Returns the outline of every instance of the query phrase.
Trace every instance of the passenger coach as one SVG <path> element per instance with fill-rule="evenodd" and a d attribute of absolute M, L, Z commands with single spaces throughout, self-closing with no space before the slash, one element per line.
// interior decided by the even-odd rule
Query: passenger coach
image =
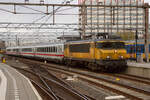
<path fill-rule="evenodd" d="M 64 55 L 64 43 L 57 43 L 55 44 L 42 45 L 34 46 L 28 46 L 12 47 L 8 47 L 6 50 L 6 54 L 16 56 L 20 56 L 24 57 L 31 58 L 41 59 L 54 61 L 59 62 L 61 61 L 62 62 Z"/>
<path fill-rule="evenodd" d="M 127 51 L 127 55 L 129 56 L 129 59 L 133 60 L 134 59 L 135 60 L 137 56 L 141 56 L 144 60 L 146 58 L 145 55 L 145 45 L 143 40 L 138 40 L 136 45 L 135 41 L 126 41 L 126 43 L 125 47 Z M 150 41 L 149 43 L 149 60 L 150 58 Z"/>

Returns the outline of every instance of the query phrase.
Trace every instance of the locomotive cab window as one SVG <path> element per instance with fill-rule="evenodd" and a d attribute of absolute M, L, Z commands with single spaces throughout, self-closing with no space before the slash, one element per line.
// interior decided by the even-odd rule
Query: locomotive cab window
<path fill-rule="evenodd" d="M 125 46 L 124 42 L 105 42 L 101 43 L 97 43 L 97 48 L 106 49 L 121 49 L 125 48 Z"/>
<path fill-rule="evenodd" d="M 86 53 L 90 52 L 90 44 L 71 44 L 73 45 L 69 45 L 69 51 L 72 52 L 77 52 Z"/>

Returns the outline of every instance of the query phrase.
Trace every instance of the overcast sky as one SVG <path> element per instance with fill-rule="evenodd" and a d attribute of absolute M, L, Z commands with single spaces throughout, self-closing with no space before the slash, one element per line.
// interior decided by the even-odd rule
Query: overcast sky
<path fill-rule="evenodd" d="M 16 15 L 12 14 L 2 11 L 0 11 L 0 14 L 5 17 L 0 17 L 0 22 L 31 22 L 45 15 Z M 20 6 L 18 6 L 17 9 L 18 12 L 28 12 L 32 11 L 33 13 L 33 11 Z M 45 3 L 60 3 L 65 0 L 45 0 Z M 24 0 L 0 0 L 0 2 L 24 2 Z M 41 11 L 46 12 L 46 11 L 45 7 L 31 7 L 33 8 Z M 13 7 L 11 6 L 0 6 L 0 8 L 3 8 L 13 10 Z M 35 3 L 39 3 L 40 0 L 28 0 L 31 2 Z M 63 18 L 63 22 L 66 21 L 64 22 L 69 22 L 72 21 L 68 19 L 70 18 L 65 18 L 64 20 Z M 77 11 L 77 9 L 75 10 L 71 10 L 72 14 L 73 13 Z M 44 17 L 43 20 L 40 21 L 42 22 L 48 18 L 46 17 Z M 49 12 L 51 12 L 52 7 L 49 7 Z M 60 21 L 57 17 L 58 17 L 60 16 L 57 16 L 56 17 L 57 18 L 58 21 L 60 22 L 61 20 Z M 50 17 L 49 20 L 46 22 L 50 22 Z M 78 16 L 72 16 L 73 18 Z M 65 17 L 63 16 L 61 16 L 61 18 Z M 74 2 L 72 3 L 76 3 L 78 2 Z M 62 7 L 60 10 L 63 9 Z M 70 12 L 69 9 L 68 12 Z M 66 17 L 67 17 L 69 16 L 64 16 Z M 75 1 L 77 0 L 73 0 Z M 75 21 L 77 21 L 76 19 Z"/>
<path fill-rule="evenodd" d="M 3 17 L 0 17 L 0 22 L 30 22 L 34 21 L 39 18 L 45 15 L 16 15 L 5 12 L 0 10 L 0 15 Z M 55 17 L 58 19 L 55 21 L 62 22 L 78 22 L 78 16 L 61 16 L 61 19 L 60 16 Z M 17 7 L 17 11 L 20 12 L 29 12 L 32 10 L 28 11 L 30 10 L 23 7 Z M 60 3 L 65 0 L 45 0 L 45 3 Z M 24 0 L 0 0 L 0 2 L 24 2 Z M 0 8 L 1 8 L 5 9 L 4 8 L 8 9 L 13 10 L 13 7 L 9 6 L 0 6 Z M 77 10 L 79 9 L 72 9 L 74 10 L 69 10 L 64 13 L 68 13 L 66 12 L 71 13 L 69 12 L 73 13 L 78 12 Z M 35 7 L 33 8 L 43 11 L 47 10 L 43 7 L 42 9 L 42 7 L 38 8 L 40 7 Z M 40 0 L 28 0 L 31 2 L 35 3 L 39 3 Z M 48 17 L 44 17 L 43 19 L 38 22 L 42 22 L 46 20 L 47 19 L 48 19 Z M 77 1 L 79 0 L 75 0 L 71 3 L 77 4 Z M 45 22 L 52 22 L 52 18 L 49 18 L 49 20 Z M 145 2 L 150 2 L 150 0 L 145 0 Z M 49 11 L 51 11 L 51 8 L 49 8 Z M 65 17 L 67 18 L 64 18 Z M 75 20 L 72 20 L 73 19 Z"/>
<path fill-rule="evenodd" d="M 150 2 L 150 0 L 145 0 L 145 2 Z"/>

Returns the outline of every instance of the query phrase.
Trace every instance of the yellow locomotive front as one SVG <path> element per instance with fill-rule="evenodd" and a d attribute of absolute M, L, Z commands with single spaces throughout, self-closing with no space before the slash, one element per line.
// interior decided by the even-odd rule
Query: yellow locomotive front
<path fill-rule="evenodd" d="M 104 66 L 103 69 L 110 72 L 111 71 L 117 71 L 124 70 L 126 67 L 126 59 L 128 58 L 126 49 L 125 48 L 125 43 L 122 41 L 98 41 L 96 42 L 95 51 L 95 55 L 96 63 L 101 66 Z"/>
<path fill-rule="evenodd" d="M 87 40 L 85 41 L 77 41 L 67 42 L 65 45 L 64 56 L 64 60 L 66 64 L 73 65 L 83 65 L 89 68 L 90 69 L 95 70 L 99 70 L 111 72 L 124 70 L 126 67 L 127 52 L 125 48 L 125 45 L 123 41 L 115 40 L 91 40 L 87 41 Z"/>

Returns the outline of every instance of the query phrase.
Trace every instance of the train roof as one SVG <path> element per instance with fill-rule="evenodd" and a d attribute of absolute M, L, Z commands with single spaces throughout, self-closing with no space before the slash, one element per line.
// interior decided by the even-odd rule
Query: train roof
<path fill-rule="evenodd" d="M 72 41 L 68 41 L 64 44 L 71 43 L 80 43 L 91 42 L 104 41 L 124 41 L 120 39 L 98 39 L 94 40 L 90 39 L 92 40 L 82 40 Z"/>
<path fill-rule="evenodd" d="M 28 46 L 22 46 L 10 47 L 5 48 L 7 49 L 14 49 L 23 48 L 27 48 L 40 47 L 46 47 L 59 45 L 63 45 L 65 43 L 61 42 L 59 43 L 55 43 L 43 44 L 38 45 L 40 44 L 36 45 Z"/>
<path fill-rule="evenodd" d="M 139 41 L 138 39 L 137 42 L 142 44 L 146 42 L 145 41 L 144 39 L 140 39 Z M 128 41 L 124 41 L 127 43 L 135 43 L 136 41 L 137 40 L 132 40 Z M 150 40 L 148 41 L 149 43 L 150 45 Z"/>

